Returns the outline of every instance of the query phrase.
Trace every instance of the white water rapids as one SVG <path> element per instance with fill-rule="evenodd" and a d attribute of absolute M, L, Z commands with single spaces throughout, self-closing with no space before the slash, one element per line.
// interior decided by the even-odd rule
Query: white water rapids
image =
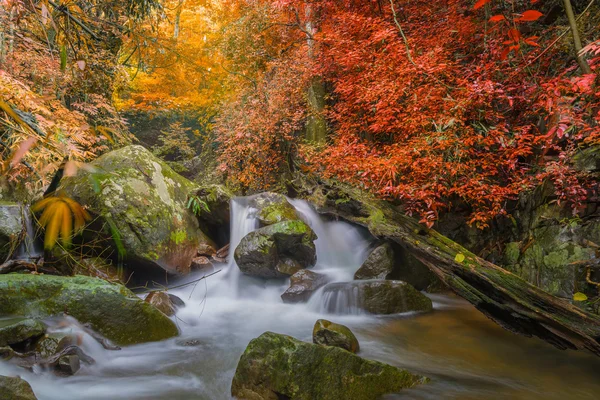
<path fill-rule="evenodd" d="M 359 313 L 352 302 L 352 290 L 326 291 L 321 289 L 305 304 L 284 304 L 279 297 L 290 284 L 285 280 L 262 280 L 242 275 L 233 259 L 233 251 L 241 239 L 258 226 L 247 198 L 237 198 L 231 204 L 231 250 L 228 264 L 214 266 L 222 271 L 196 284 L 171 290 L 187 304 L 177 314 L 176 319 L 181 332 L 179 337 L 162 342 L 131 346 L 118 351 L 105 350 L 91 337 L 84 335 L 83 350 L 97 361 L 93 366 L 84 366 L 74 377 L 60 378 L 44 371 L 28 372 L 0 361 L 0 375 L 19 375 L 30 382 L 39 400 L 155 399 L 159 400 L 200 399 L 230 399 L 230 385 L 239 358 L 249 341 L 266 331 L 288 334 L 302 340 L 311 341 L 312 328 L 317 319 L 326 318 L 349 326 L 358 337 L 361 347 L 360 355 L 402 367 L 432 377 L 432 383 L 389 397 L 407 399 L 595 399 L 600 390 L 598 376 L 600 361 L 584 353 L 560 352 L 539 341 L 515 336 L 498 328 L 463 301 L 449 296 L 432 296 L 435 309 L 433 313 L 378 317 Z M 317 264 L 311 270 L 328 275 L 332 282 L 348 282 L 366 257 L 372 241 L 366 233 L 344 222 L 325 221 L 304 201 L 290 200 L 316 234 Z M 196 280 L 207 272 L 201 272 L 171 283 L 175 286 Z M 75 322 L 56 328 L 78 330 Z"/>

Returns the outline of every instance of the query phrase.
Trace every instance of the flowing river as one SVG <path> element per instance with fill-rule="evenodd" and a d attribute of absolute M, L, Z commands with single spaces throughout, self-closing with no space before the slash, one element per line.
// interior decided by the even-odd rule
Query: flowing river
<path fill-rule="evenodd" d="M 216 274 L 195 284 L 170 290 L 187 303 L 175 316 L 182 335 L 171 340 L 128 347 L 118 351 L 105 350 L 92 338 L 83 334 L 82 349 L 97 361 L 93 366 L 84 366 L 74 377 L 60 378 L 40 369 L 32 373 L 0 362 L 0 375 L 20 375 L 29 382 L 40 400 L 161 399 L 167 400 L 192 399 L 230 399 L 230 385 L 238 360 L 249 341 L 267 330 L 286 334 L 310 342 L 316 319 L 323 318 L 348 325 L 360 340 L 360 356 L 403 367 L 431 378 L 431 383 L 385 397 L 391 399 L 583 399 L 600 399 L 600 358 L 582 352 L 560 351 L 541 341 L 517 336 L 498 327 L 461 299 L 448 295 L 430 295 L 434 303 L 434 312 L 380 317 L 360 313 L 353 303 L 352 290 L 319 291 L 305 304 L 284 304 L 279 297 L 289 285 L 285 280 L 265 281 L 242 275 L 230 256 L 229 264 L 215 265 Z M 316 242 L 318 260 L 314 270 L 328 275 L 333 282 L 349 282 L 368 254 L 372 240 L 362 230 L 343 222 L 325 221 L 303 201 L 291 201 L 319 238 Z M 243 236 L 258 227 L 246 197 L 232 201 L 231 248 L 235 248 Z M 202 271 L 170 284 L 176 286 L 193 281 L 210 272 Z M 79 330 L 75 321 L 57 321 L 55 329 Z"/>

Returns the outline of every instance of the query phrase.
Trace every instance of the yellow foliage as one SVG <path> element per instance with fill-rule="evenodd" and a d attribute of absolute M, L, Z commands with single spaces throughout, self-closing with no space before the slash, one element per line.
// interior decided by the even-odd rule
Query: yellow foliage
<path fill-rule="evenodd" d="M 587 295 L 583 294 L 585 293 L 578 292 L 573 295 L 573 300 L 578 302 L 585 301 L 588 299 Z"/>
<path fill-rule="evenodd" d="M 40 226 L 45 229 L 44 248 L 49 250 L 53 248 L 60 237 L 62 244 L 66 246 L 70 245 L 72 236 L 83 228 L 86 222 L 90 220 L 91 216 L 80 204 L 68 197 L 62 194 L 57 196 L 46 197 L 32 206 L 31 210 L 34 212 L 42 212 L 39 222 Z"/>
<path fill-rule="evenodd" d="M 457 253 L 455 257 L 455 261 L 459 263 L 462 263 L 465 259 L 465 255 L 461 253 Z"/>

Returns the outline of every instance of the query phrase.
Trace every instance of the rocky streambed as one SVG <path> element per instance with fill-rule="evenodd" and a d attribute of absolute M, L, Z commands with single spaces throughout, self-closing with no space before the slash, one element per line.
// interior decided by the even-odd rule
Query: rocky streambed
<path fill-rule="evenodd" d="M 75 261 L 63 252 L 44 253 L 45 259 L 14 259 L 23 244 L 23 208 L 13 204 L 0 208 L 10 223 L 0 232 L 2 249 L 14 260 L 0 269 L 0 377 L 0 390 L 15 399 L 227 399 L 234 397 L 249 399 L 373 399 L 385 396 L 416 399 L 593 398 L 600 388 L 593 375 L 600 361 L 584 353 L 562 353 L 541 342 L 518 337 L 501 330 L 464 302 L 439 291 L 443 287 L 431 272 L 392 243 L 376 240 L 364 228 L 319 216 L 309 203 L 270 193 L 235 199 L 224 187 L 193 185 L 137 145 L 101 156 L 92 168 L 62 182 L 60 187 L 94 214 L 95 220 L 75 243 L 87 253 Z M 164 285 L 148 293 L 148 284 Z M 555 376 L 569 377 L 564 383 Z M 115 254 L 106 257 L 108 247 Z M 118 258 L 123 264 L 110 263 Z"/>

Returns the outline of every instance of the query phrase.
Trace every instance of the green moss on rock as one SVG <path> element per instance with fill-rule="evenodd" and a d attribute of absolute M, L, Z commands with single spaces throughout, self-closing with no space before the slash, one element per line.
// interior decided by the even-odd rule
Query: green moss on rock
<path fill-rule="evenodd" d="M 232 395 L 240 399 L 259 400 L 275 400 L 279 399 L 302 400 L 338 400 L 342 399 L 363 400 L 376 399 L 385 394 L 397 392 L 428 381 L 426 378 L 412 374 L 404 370 L 382 363 L 364 359 L 354 354 L 336 347 L 327 347 L 299 341 L 289 336 L 267 332 L 250 342 L 239 362 L 232 383 Z"/>
<path fill-rule="evenodd" d="M 91 328 L 119 345 L 127 345 L 166 339 L 178 335 L 178 330 L 175 323 L 151 305 L 140 299 L 122 285 L 108 282 L 101 279 L 81 276 L 65 277 L 42 275 L 9 274 L 0 276 L 0 314 L 41 318 L 65 314 L 72 316 L 82 323 L 90 324 Z"/>
<path fill-rule="evenodd" d="M 43 323 L 37 320 L 22 318 L 12 318 L 0 320 L 0 347 L 21 343 L 27 340 L 37 338 L 41 336 L 45 333 L 46 327 Z"/>
<path fill-rule="evenodd" d="M 317 237 L 309 226 L 299 220 L 281 222 L 264 227 L 250 233 L 241 240 L 234 253 L 234 257 L 238 266 L 243 273 L 264 278 L 279 278 L 288 276 L 298 271 L 285 267 L 281 261 L 296 261 L 301 268 L 308 268 L 316 263 L 316 249 L 314 243 Z"/>
<path fill-rule="evenodd" d="M 322 319 L 319 319 L 315 324 L 313 330 L 313 343 L 322 345 L 338 347 L 354 353 L 358 352 L 360 347 L 357 339 L 350 329 L 343 325 L 334 323 L 330 321 Z"/>
<path fill-rule="evenodd" d="M 58 188 L 102 218 L 110 218 L 120 233 L 121 240 L 129 257 L 155 264 L 172 273 L 188 273 L 191 261 L 201 243 L 213 243 L 200 228 L 197 218 L 187 207 L 188 195 L 198 190 L 197 186 L 175 172 L 165 163 L 141 146 L 127 146 L 103 155 L 93 162 L 87 171 L 80 170 L 77 176 L 64 178 Z"/>
<path fill-rule="evenodd" d="M 37 399 L 29 383 L 22 379 L 18 377 L 12 377 L 0 376 L 0 399 L 5 400 L 35 400 Z"/>

